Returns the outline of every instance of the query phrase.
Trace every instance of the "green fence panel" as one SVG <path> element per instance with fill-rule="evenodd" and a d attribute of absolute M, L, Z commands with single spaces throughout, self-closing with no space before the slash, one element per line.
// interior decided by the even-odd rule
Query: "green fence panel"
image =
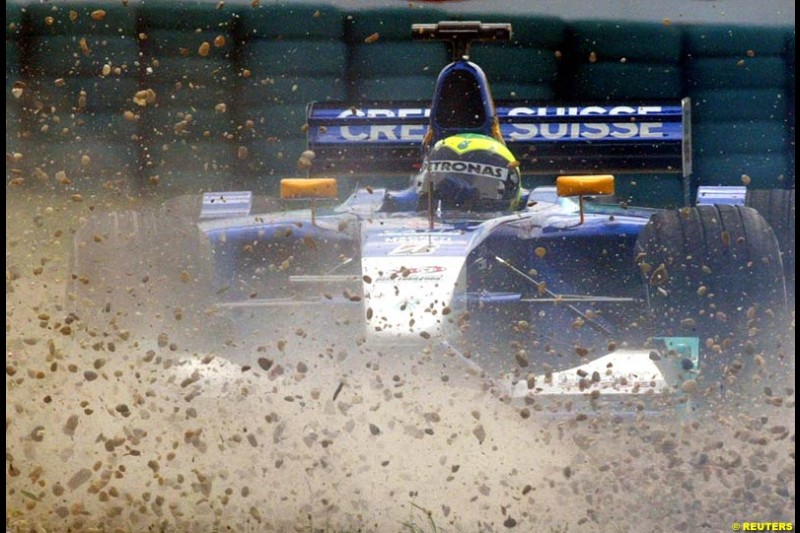
<path fill-rule="evenodd" d="M 221 82 L 214 83 L 212 79 L 210 85 L 201 85 L 189 80 L 177 80 L 172 82 L 150 83 L 144 85 L 156 93 L 156 104 L 147 106 L 147 111 L 155 110 L 156 114 L 160 111 L 170 111 L 176 109 L 189 112 L 193 109 L 202 110 L 213 110 L 220 104 L 224 104 L 226 113 L 233 104 L 233 95 L 227 83 Z"/>
<path fill-rule="evenodd" d="M 19 76 L 21 72 L 21 50 L 19 45 L 15 42 L 7 39 L 6 42 L 5 52 L 6 56 L 6 78 Z"/>
<path fill-rule="evenodd" d="M 235 136 L 237 129 L 237 123 L 231 114 L 218 112 L 213 109 L 181 108 L 176 106 L 168 110 L 163 110 L 157 115 L 148 112 L 147 131 L 147 138 L 159 137 L 169 142 L 180 139 L 189 139 L 198 141 L 214 139 L 221 140 Z"/>
<path fill-rule="evenodd" d="M 134 98 L 139 86 L 137 80 L 129 77 L 116 77 L 112 75 L 108 77 L 69 77 L 55 83 L 52 77 L 41 77 L 29 80 L 29 88 L 39 101 L 48 107 L 53 106 L 60 112 L 80 112 L 84 113 L 103 112 L 117 112 L 121 117 L 125 109 L 135 110 Z"/>
<path fill-rule="evenodd" d="M 313 77 L 280 75 L 273 77 L 266 77 L 256 80 L 251 79 L 240 82 L 236 98 L 238 104 L 246 114 L 247 109 L 265 104 L 306 104 L 313 101 L 340 101 L 346 99 L 346 83 L 342 77 Z"/>
<path fill-rule="evenodd" d="M 787 136 L 786 125 L 784 121 L 744 121 L 737 122 L 698 123 L 694 125 L 693 134 L 695 153 L 699 156 L 717 156 L 731 153 L 750 154 L 760 154 L 781 153 L 786 149 Z"/>
<path fill-rule="evenodd" d="M 682 178 L 673 174 L 626 174 L 615 177 L 615 195 L 617 200 L 632 206 L 647 206 L 661 208 L 675 208 L 684 206 L 684 187 Z"/>
<path fill-rule="evenodd" d="M 60 77 L 73 76 L 101 76 L 105 65 L 112 69 L 119 67 L 122 75 L 133 76 L 138 75 L 139 48 L 137 43 L 131 38 L 97 35 L 56 35 L 50 36 L 38 35 L 31 38 L 29 60 L 33 75 Z"/>
<path fill-rule="evenodd" d="M 242 63 L 244 67 L 250 70 L 257 76 L 280 74 L 319 76 L 341 76 L 345 74 L 348 51 L 345 43 L 326 41 L 285 41 L 256 40 L 248 42 L 243 52 Z"/>
<path fill-rule="evenodd" d="M 433 77 L 437 77 L 442 68 L 450 62 L 443 44 L 426 42 L 377 42 L 372 44 L 356 44 L 352 46 L 351 54 L 351 75 L 356 81 L 360 78 L 374 78 L 386 75 L 401 76 L 412 76 L 429 75 Z"/>
<path fill-rule="evenodd" d="M 41 169 L 48 174 L 51 182 L 55 182 L 55 173 L 63 171 L 67 179 L 77 186 L 79 179 L 86 184 L 94 182 L 99 188 L 103 181 L 110 179 L 122 179 L 131 180 L 135 174 L 139 161 L 139 148 L 136 143 L 107 140 L 92 140 L 54 139 L 49 142 L 25 141 L 25 155 L 30 164 Z"/>
<path fill-rule="evenodd" d="M 305 176 L 305 172 L 297 169 L 297 162 L 300 156 L 307 146 L 304 138 L 292 139 L 264 140 L 253 141 L 247 145 L 248 152 L 246 158 L 240 162 L 246 168 L 248 173 L 257 177 L 253 179 L 253 184 L 261 189 L 276 195 L 278 191 L 279 179 L 285 177 Z"/>
<path fill-rule="evenodd" d="M 277 37 L 288 40 L 321 40 L 328 39 L 333 41 L 342 40 L 344 31 L 342 12 L 332 5 L 289 4 L 261 5 L 255 8 L 245 8 L 238 11 L 239 15 L 242 34 L 248 39 L 253 38 L 270 38 Z"/>
<path fill-rule="evenodd" d="M 786 175 L 790 170 L 787 156 L 783 153 L 776 153 L 772 154 L 732 154 L 721 156 L 708 156 L 696 158 L 693 165 L 694 175 L 700 185 L 727 185 L 740 186 L 744 183 L 742 177 L 747 174 L 749 186 L 754 189 L 769 188 L 786 188 L 788 180 Z"/>
<path fill-rule="evenodd" d="M 491 87 L 494 99 L 518 99 L 536 101 L 551 101 L 556 99 L 556 90 L 552 84 L 521 84 L 513 82 L 492 82 Z"/>
<path fill-rule="evenodd" d="M 74 141 L 79 143 L 83 141 L 100 141 L 129 142 L 136 145 L 139 131 L 137 122 L 128 120 L 120 113 L 93 112 L 91 113 L 70 113 L 65 115 L 56 123 L 46 120 L 37 121 L 28 138 L 32 140 L 45 143 L 67 141 Z"/>
<path fill-rule="evenodd" d="M 33 34 L 45 36 L 56 35 L 97 35 L 134 37 L 136 33 L 138 8 L 133 4 L 126 6 L 120 2 L 55 2 L 43 3 L 29 2 L 24 6 L 29 15 L 30 27 Z"/>
<path fill-rule="evenodd" d="M 374 100 L 416 100 L 431 101 L 434 93 L 436 78 L 429 76 L 387 76 L 379 78 L 358 79 L 355 84 L 355 92 L 356 98 L 360 103 Z"/>
<path fill-rule="evenodd" d="M 624 101 L 630 99 L 679 99 L 683 94 L 680 71 L 678 67 L 666 64 L 614 63 L 597 63 L 578 66 L 575 83 L 573 90 L 576 98 L 603 101 Z"/>
<path fill-rule="evenodd" d="M 733 120 L 743 121 L 748 120 L 783 120 L 787 112 L 787 98 L 784 90 L 777 88 L 771 89 L 730 89 L 695 91 L 691 93 L 692 105 L 692 119 L 699 122 Z"/>
<path fill-rule="evenodd" d="M 472 50 L 471 59 L 481 66 L 492 84 L 498 81 L 525 84 L 535 84 L 554 83 L 558 77 L 558 62 L 552 50 L 541 48 L 511 48 L 493 45 L 476 47 Z"/>
<path fill-rule="evenodd" d="M 7 43 L 12 40 L 15 40 L 19 38 L 23 30 L 25 16 L 25 12 L 21 4 L 10 2 L 5 2 L 5 25 L 6 39 Z"/>
<path fill-rule="evenodd" d="M 172 0 L 168 1 L 144 1 L 139 8 L 140 24 L 148 33 L 156 28 L 177 30 L 188 33 L 199 31 L 220 32 L 224 33 L 232 30 L 239 15 L 237 11 L 228 7 L 221 9 L 215 9 L 209 3 L 186 0 Z"/>
<path fill-rule="evenodd" d="M 225 28 L 217 30 L 191 31 L 157 28 L 147 31 L 147 37 L 141 44 L 146 58 L 153 58 L 172 57 L 206 59 L 213 61 L 230 61 L 232 52 L 235 45 L 235 37 Z"/>
<path fill-rule="evenodd" d="M 158 60 L 158 66 L 153 67 L 152 74 L 145 76 L 142 83 L 144 89 L 158 85 L 181 83 L 175 86 L 177 92 L 186 89 L 198 94 L 229 90 L 234 86 L 234 79 L 236 75 L 235 65 L 224 59 L 216 59 L 197 57 L 163 57 Z"/>
<path fill-rule="evenodd" d="M 746 58 L 753 54 L 757 57 L 772 55 L 779 55 L 785 51 L 785 37 L 786 29 L 763 26 L 726 25 L 688 25 L 684 27 L 684 45 L 686 54 L 691 57 L 707 57 L 714 56 Z"/>
<path fill-rule="evenodd" d="M 784 61 L 779 57 L 758 57 L 742 59 L 727 57 L 725 58 L 705 58 L 688 60 L 686 64 L 686 78 L 688 87 L 693 91 L 698 90 L 727 89 L 745 89 L 784 88 L 786 83 L 786 71 Z"/>
<path fill-rule="evenodd" d="M 146 145 L 146 167 L 144 171 L 149 183 L 157 183 L 159 187 L 179 191 L 190 191 L 201 192 L 205 190 L 218 190 L 235 177 L 237 149 L 235 143 L 209 139 L 198 140 L 192 139 L 164 139 L 163 142 L 152 142 Z"/>
<path fill-rule="evenodd" d="M 345 38 L 348 42 L 357 44 L 362 43 L 369 37 L 378 34 L 378 42 L 397 40 L 402 41 L 411 41 L 411 24 L 420 23 L 434 23 L 445 20 L 449 20 L 454 16 L 445 12 L 433 9 L 426 9 L 422 10 L 409 7 L 357 11 L 345 13 L 344 19 L 345 31 Z"/>
<path fill-rule="evenodd" d="M 577 61 L 586 61 L 593 52 L 600 61 L 618 61 L 623 58 L 634 61 L 678 64 L 681 58 L 682 33 L 680 27 L 658 23 L 605 20 L 584 20 L 569 23 L 569 32 L 574 44 L 572 50 Z"/>
<path fill-rule="evenodd" d="M 306 103 L 271 105 L 252 106 L 244 112 L 243 119 L 253 121 L 257 133 L 263 138 L 292 139 L 305 138 L 305 132 L 303 127 L 306 122 Z"/>

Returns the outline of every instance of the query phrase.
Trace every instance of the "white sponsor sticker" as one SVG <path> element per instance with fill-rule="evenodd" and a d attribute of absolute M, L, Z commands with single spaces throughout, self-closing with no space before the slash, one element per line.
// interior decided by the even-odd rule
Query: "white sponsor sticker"
<path fill-rule="evenodd" d="M 473 162 L 444 160 L 438 160 L 436 161 L 427 161 L 424 166 L 423 170 L 433 174 L 442 173 L 455 173 L 483 177 L 493 178 L 504 181 L 508 178 L 508 167 L 504 167 Z"/>
<path fill-rule="evenodd" d="M 423 255 L 414 257 L 411 267 L 408 258 L 394 256 L 362 257 L 362 273 L 372 281 L 364 285 L 365 305 L 369 310 L 364 332 L 371 338 L 418 340 L 442 335 L 446 320 L 440 310 L 451 304 L 458 280 L 464 261 L 464 257 L 434 257 Z"/>
<path fill-rule="evenodd" d="M 409 243 L 401 244 L 391 251 L 388 255 L 424 255 L 433 254 L 438 249 L 438 245 L 434 243 L 420 243 Z"/>

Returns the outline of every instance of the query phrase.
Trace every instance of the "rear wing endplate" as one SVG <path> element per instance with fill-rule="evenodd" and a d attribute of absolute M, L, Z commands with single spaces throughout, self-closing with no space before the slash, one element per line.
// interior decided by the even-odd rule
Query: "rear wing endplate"
<path fill-rule="evenodd" d="M 565 105 L 540 105 L 524 102 L 497 102 L 496 109 L 501 133 L 509 148 L 521 162 L 523 174 L 638 173 L 675 173 L 687 178 L 691 173 L 690 99 L 686 98 L 677 104 Z M 316 153 L 315 171 L 338 174 L 382 172 L 409 173 L 418 168 L 423 157 L 422 144 L 428 127 L 430 111 L 427 102 L 384 102 L 371 105 L 348 107 L 340 103 L 312 103 L 307 108 L 308 148 Z"/>

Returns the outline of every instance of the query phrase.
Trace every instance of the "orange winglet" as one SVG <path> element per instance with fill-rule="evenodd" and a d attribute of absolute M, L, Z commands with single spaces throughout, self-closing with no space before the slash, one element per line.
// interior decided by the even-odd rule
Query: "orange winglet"
<path fill-rule="evenodd" d="M 281 180 L 280 185 L 280 195 L 282 199 L 303 199 L 326 198 L 336 198 L 338 194 L 337 181 L 335 178 L 286 178 Z"/>
<path fill-rule="evenodd" d="M 578 175 L 576 176 L 559 176 L 556 183 L 558 196 L 610 195 L 614 193 L 614 175 Z"/>

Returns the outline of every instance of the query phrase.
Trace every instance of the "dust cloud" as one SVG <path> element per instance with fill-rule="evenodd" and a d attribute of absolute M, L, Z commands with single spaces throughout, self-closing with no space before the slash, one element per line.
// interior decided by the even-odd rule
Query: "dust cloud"
<path fill-rule="evenodd" d="M 141 208 L 143 202 L 120 195 L 73 197 L 9 187 L 6 204 L 6 528 L 13 531 L 377 531 L 728 531 L 733 521 L 795 522 L 794 344 L 774 344 L 774 352 L 747 387 L 748 394 L 701 414 L 688 413 L 686 404 L 664 405 L 661 416 L 646 416 L 634 403 L 617 410 L 607 406 L 587 415 L 571 403 L 507 402 L 493 394 L 479 376 L 470 376 L 436 349 L 399 354 L 370 349 L 345 336 L 330 346 L 314 346 L 309 340 L 331 325 L 312 321 L 286 330 L 282 336 L 263 336 L 232 327 L 215 332 L 217 342 L 198 347 L 160 338 L 160 328 L 122 316 L 91 317 L 72 312 L 67 289 L 72 275 L 69 257 L 75 232 L 100 210 Z M 118 283 L 132 291 L 142 282 L 121 272 Z M 793 324 L 785 333 L 793 340 Z"/>

